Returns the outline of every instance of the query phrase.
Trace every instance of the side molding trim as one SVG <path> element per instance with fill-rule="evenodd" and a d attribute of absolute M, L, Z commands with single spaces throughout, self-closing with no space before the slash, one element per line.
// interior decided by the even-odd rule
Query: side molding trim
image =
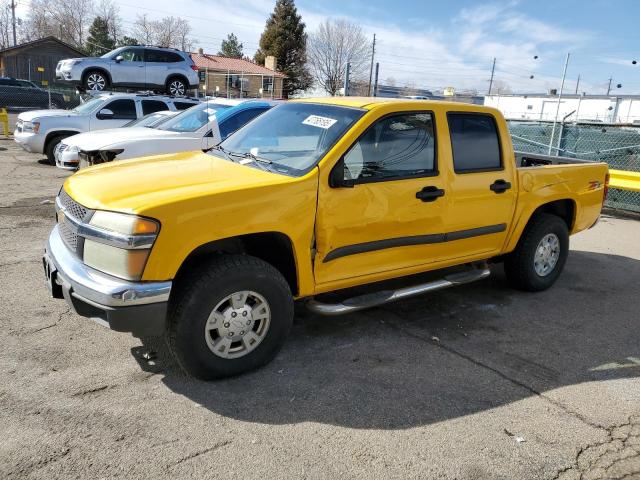
<path fill-rule="evenodd" d="M 343 257 L 357 254 L 398 247 L 419 245 L 441 243 L 465 239 L 502 232 L 506 230 L 507 224 L 499 224 L 445 233 L 400 237 L 374 241 L 340 247 L 330 251 L 323 259 L 324 263 Z"/>

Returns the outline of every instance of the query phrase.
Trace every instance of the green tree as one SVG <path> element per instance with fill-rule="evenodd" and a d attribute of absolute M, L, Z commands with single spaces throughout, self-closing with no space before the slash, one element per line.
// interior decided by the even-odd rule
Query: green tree
<path fill-rule="evenodd" d="M 228 35 L 226 40 L 222 40 L 220 52 L 219 50 L 218 55 L 226 57 L 237 58 L 243 58 L 243 44 L 239 42 L 235 34 L 232 33 Z"/>
<path fill-rule="evenodd" d="M 254 60 L 260 64 L 264 64 L 265 56 L 272 56 L 276 58 L 278 70 L 286 75 L 283 87 L 283 94 L 285 98 L 292 94 L 309 88 L 312 83 L 312 78 L 306 66 L 307 60 L 307 35 L 305 31 L 305 25 L 297 11 L 294 0 L 277 0 L 274 11 L 267 20 L 265 29 L 260 39 L 260 48 L 255 52 Z"/>
<path fill-rule="evenodd" d="M 135 38 L 134 38 L 124 35 L 118 40 L 117 45 L 118 47 L 127 46 L 133 46 L 140 45 L 140 42 Z"/>
<path fill-rule="evenodd" d="M 110 35 L 109 23 L 103 18 L 97 15 L 89 28 L 89 35 L 86 41 L 85 49 L 90 56 L 99 56 L 111 50 L 115 47 L 115 40 Z"/>

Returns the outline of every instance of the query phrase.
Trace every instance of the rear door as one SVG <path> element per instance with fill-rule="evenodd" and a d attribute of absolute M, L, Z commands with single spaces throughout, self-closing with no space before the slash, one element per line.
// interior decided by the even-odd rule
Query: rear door
<path fill-rule="evenodd" d="M 121 84 L 136 87 L 145 87 L 145 72 L 144 49 L 139 47 L 131 47 L 119 52 L 116 57 L 122 57 L 122 60 L 117 63 L 114 57 L 111 64 L 111 76 L 113 84 Z"/>
<path fill-rule="evenodd" d="M 167 52 L 150 48 L 146 48 L 145 51 L 146 73 L 146 83 L 149 88 L 156 87 L 161 87 L 165 84 L 170 64 L 170 59 Z"/>
<path fill-rule="evenodd" d="M 450 239 L 459 238 L 454 243 L 456 257 L 499 253 L 506 238 L 507 228 L 512 219 L 515 207 L 517 192 L 514 176 L 515 162 L 506 132 L 500 132 L 497 119 L 489 113 L 459 112 L 447 112 L 448 137 L 453 161 L 454 173 L 449 184 L 449 189 L 452 199 L 446 219 Z"/>
<path fill-rule="evenodd" d="M 143 116 L 160 111 L 170 110 L 169 106 L 164 101 L 152 99 L 143 99 L 139 102 L 141 103 L 142 113 Z"/>

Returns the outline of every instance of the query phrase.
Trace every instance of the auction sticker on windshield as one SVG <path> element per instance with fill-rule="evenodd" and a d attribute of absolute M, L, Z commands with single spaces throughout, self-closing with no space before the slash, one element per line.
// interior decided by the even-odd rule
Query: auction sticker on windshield
<path fill-rule="evenodd" d="M 328 129 L 338 121 L 335 119 L 314 115 L 310 115 L 301 123 L 303 124 L 313 126 L 325 129 Z"/>

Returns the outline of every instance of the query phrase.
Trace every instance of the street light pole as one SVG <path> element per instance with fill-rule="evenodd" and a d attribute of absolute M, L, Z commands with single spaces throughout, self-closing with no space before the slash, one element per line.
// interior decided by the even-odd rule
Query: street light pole
<path fill-rule="evenodd" d="M 496 58 L 494 56 L 493 62 L 491 74 L 490 82 L 489 86 L 488 95 L 491 95 L 492 84 L 494 79 L 494 75 L 496 62 Z"/>
<path fill-rule="evenodd" d="M 551 155 L 552 147 L 554 139 L 558 116 L 565 82 L 567 69 L 570 57 L 570 53 L 567 53 L 566 59 L 563 71 L 561 86 L 558 98 L 556 113 L 554 119 L 550 141 L 548 150 L 548 154 Z"/>
<path fill-rule="evenodd" d="M 369 84 L 368 93 L 370 97 L 372 94 L 372 80 L 374 61 L 375 54 L 376 34 L 374 34 L 373 37 L 372 52 L 371 56 L 370 71 Z"/>

